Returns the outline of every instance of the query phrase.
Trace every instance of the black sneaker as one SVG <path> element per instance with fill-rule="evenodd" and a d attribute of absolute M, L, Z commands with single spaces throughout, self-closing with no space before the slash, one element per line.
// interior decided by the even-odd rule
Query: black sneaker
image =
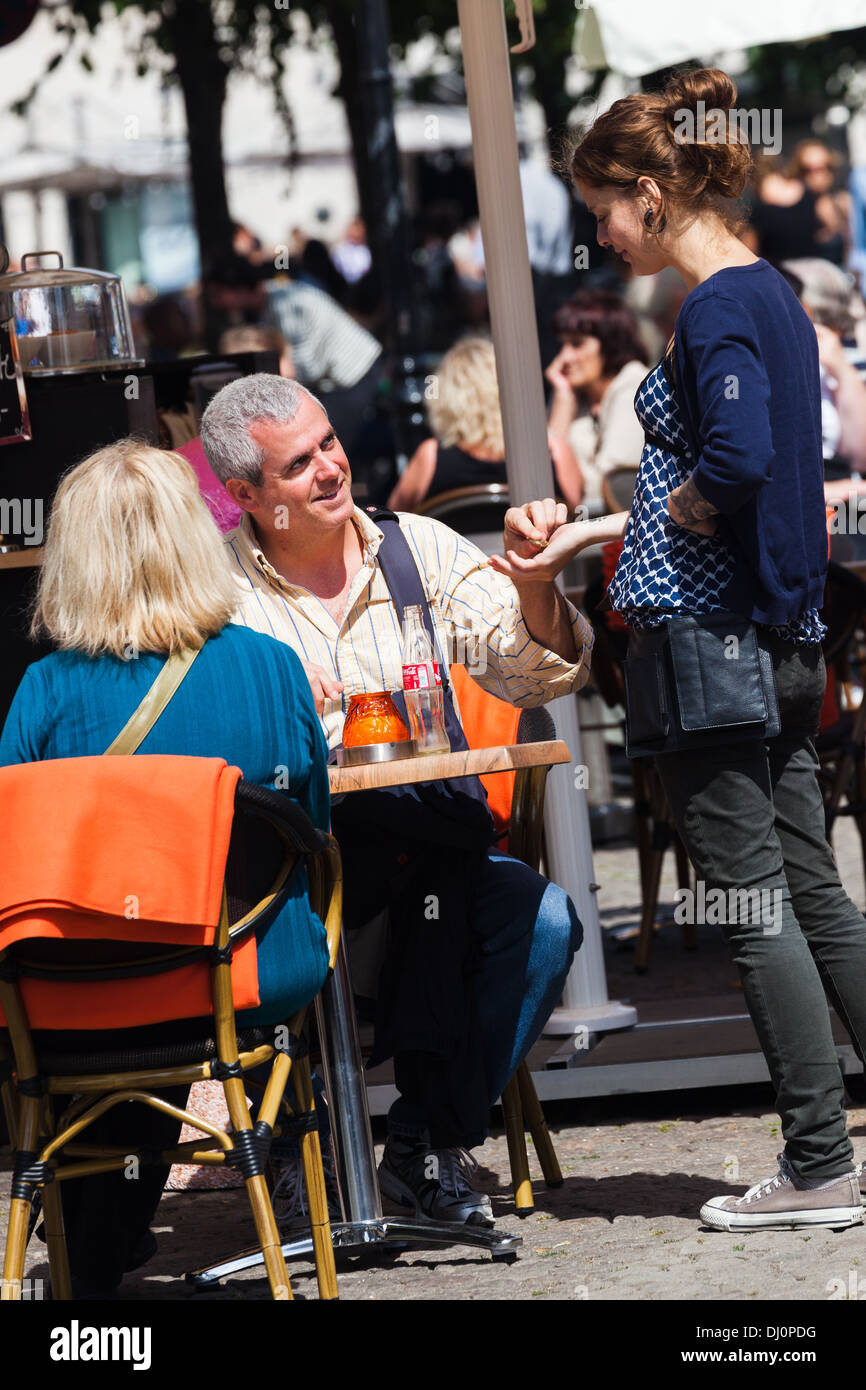
<path fill-rule="evenodd" d="M 453 1148 L 434 1150 L 424 1143 L 414 1143 L 389 1135 L 378 1171 L 381 1193 L 404 1206 L 414 1206 L 416 1217 L 432 1222 L 491 1227 L 495 1224 L 488 1196 L 473 1189 L 471 1182 L 477 1169 L 477 1163 L 465 1149 Z"/>
<path fill-rule="evenodd" d="M 309 1214 L 299 1140 L 293 1140 L 290 1145 L 290 1151 L 275 1155 L 271 1154 L 269 1165 L 272 1186 L 271 1197 L 276 1222 L 283 1233 L 309 1224 Z M 329 1218 L 332 1223 L 341 1221 L 339 1190 L 331 1142 L 327 1140 L 322 1146 L 322 1163 L 325 1182 Z"/>

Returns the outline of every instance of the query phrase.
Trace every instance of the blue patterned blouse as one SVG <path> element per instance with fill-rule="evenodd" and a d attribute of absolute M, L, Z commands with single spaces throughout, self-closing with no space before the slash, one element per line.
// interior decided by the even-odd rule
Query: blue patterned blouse
<path fill-rule="evenodd" d="M 646 436 L 621 556 L 608 592 L 612 607 L 621 612 L 629 627 L 646 628 L 661 625 L 677 612 L 704 613 L 724 610 L 723 594 L 734 573 L 734 559 L 724 542 L 716 536 L 702 536 L 679 527 L 671 520 L 667 508 L 668 495 L 688 479 L 694 465 L 663 359 L 649 372 L 635 394 L 635 409 Z M 794 622 L 768 629 L 789 641 L 808 644 L 820 643 L 826 632 L 816 609 L 810 609 Z"/>

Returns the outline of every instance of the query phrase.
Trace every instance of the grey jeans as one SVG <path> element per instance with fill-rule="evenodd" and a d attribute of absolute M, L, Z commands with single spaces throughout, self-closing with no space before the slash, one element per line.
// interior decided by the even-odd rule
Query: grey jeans
<path fill-rule="evenodd" d="M 734 742 L 708 751 L 671 753 L 654 760 L 680 832 L 705 891 L 722 889 L 728 909 L 722 929 L 742 981 L 744 996 L 769 1067 L 786 1144 L 786 1155 L 796 1175 L 809 1180 L 828 1179 L 852 1170 L 852 1148 L 847 1132 L 840 1070 L 832 1037 L 827 995 L 845 1026 L 861 1059 L 866 1041 L 866 921 L 843 888 L 824 831 L 824 814 L 813 741 L 825 686 L 824 660 L 819 647 L 792 644 L 770 636 L 781 717 L 780 735 L 769 741 Z M 737 889 L 765 890 L 764 902 L 776 912 L 737 911 Z"/>

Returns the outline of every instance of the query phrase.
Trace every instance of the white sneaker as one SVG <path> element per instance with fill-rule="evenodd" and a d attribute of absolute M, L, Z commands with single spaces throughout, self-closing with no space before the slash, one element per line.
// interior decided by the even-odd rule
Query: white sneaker
<path fill-rule="evenodd" d="M 838 1229 L 863 1223 L 864 1217 L 858 1178 L 855 1173 L 843 1175 L 820 1189 L 797 1187 L 788 1161 L 783 1153 L 778 1156 L 779 1170 L 777 1174 L 754 1185 L 740 1199 L 730 1196 L 714 1197 L 701 1208 L 700 1219 L 707 1227 L 732 1232 L 759 1229 L 792 1229 L 823 1227 Z"/>

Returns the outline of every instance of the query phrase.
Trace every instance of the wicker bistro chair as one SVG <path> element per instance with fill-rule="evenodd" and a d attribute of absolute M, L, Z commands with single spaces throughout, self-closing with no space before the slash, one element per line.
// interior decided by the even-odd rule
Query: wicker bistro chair
<path fill-rule="evenodd" d="M 484 483 L 470 486 L 457 488 L 423 499 L 415 509 L 418 513 L 446 523 L 489 555 L 501 550 L 505 514 L 511 504 L 507 486 L 500 483 Z"/>
<path fill-rule="evenodd" d="M 495 530 L 501 533 L 505 514 L 510 504 L 507 484 L 490 482 L 455 488 L 423 499 L 415 509 L 420 514 L 428 515 L 448 523 L 463 532 Z"/>
<path fill-rule="evenodd" d="M 274 1299 L 291 1299 L 292 1294 L 264 1171 L 276 1122 L 294 1113 L 283 1095 L 291 1078 L 308 1199 L 320 1297 L 333 1300 L 338 1294 L 309 1063 L 301 1039 L 306 1005 L 281 1027 L 236 1030 L 232 960 L 262 921 L 279 911 L 289 896 L 297 868 L 307 865 L 312 906 L 325 924 L 332 969 L 339 941 L 342 899 L 339 851 L 332 837 L 314 828 L 301 808 L 285 796 L 239 780 L 235 786 L 231 847 L 224 865 L 214 866 L 223 880 L 219 916 L 212 945 L 202 947 L 200 927 L 184 931 L 154 925 L 154 943 L 132 945 L 123 939 L 124 916 L 108 934 L 103 919 L 99 942 L 24 938 L 3 949 L 3 923 L 0 919 L 0 997 L 8 1031 L 0 1033 L 0 1056 L 8 1058 L 4 1094 L 15 1160 L 1 1299 L 20 1300 L 26 1247 L 41 1195 L 53 1298 L 70 1299 L 72 1293 L 58 1182 L 124 1168 L 132 1155 L 142 1163 L 192 1162 L 233 1166 L 242 1172 Z M 190 965 L 208 974 L 213 1017 L 190 1021 L 190 1033 L 179 1042 L 141 1046 L 141 1031 L 107 1033 L 105 1047 L 88 1031 L 85 1050 L 69 1050 L 65 1031 L 62 1048 L 51 1045 L 52 1033 L 32 1030 L 22 988 L 29 978 L 73 984 L 85 981 L 110 990 L 112 982 L 136 979 L 140 990 L 165 991 L 173 970 Z M 146 1146 L 109 1148 L 87 1143 L 87 1127 L 109 1109 L 134 1099 L 196 1127 L 205 1137 L 151 1155 Z M 230 922 L 230 902 L 238 902 L 237 862 L 245 874 L 243 840 L 249 817 L 262 833 L 275 832 L 283 858 L 275 877 L 258 901 Z M 222 1082 L 234 1133 L 228 1133 L 159 1096 L 163 1089 L 211 1079 Z M 252 1124 L 243 1081 L 245 1071 L 272 1063 L 256 1123 Z M 130 756 L 152 800 L 154 763 L 180 760 Z M 94 776 L 122 759 L 95 759 Z M 4 776 L 46 766 L 0 770 L 0 787 Z M 72 1101 L 59 1110 L 59 1098 Z"/>
<path fill-rule="evenodd" d="M 831 560 L 829 567 L 821 616 L 828 629 L 822 645 L 829 683 L 834 682 L 836 691 L 845 701 L 832 722 L 824 722 L 814 742 L 820 765 L 818 774 L 824 801 L 826 835 L 830 841 L 836 818 L 841 815 L 851 815 L 859 833 L 864 866 L 866 871 L 866 708 L 864 694 L 864 660 L 866 656 L 866 582 L 858 575 Z"/>
<path fill-rule="evenodd" d="M 527 1128 L 531 1135 L 547 1187 L 561 1186 L 562 1174 L 528 1065 L 523 1061 L 505 1088 L 501 1097 L 516 1211 L 522 1217 L 530 1214 L 534 1209 L 526 1143 Z M 548 767 L 520 768 L 514 776 L 508 820 L 507 853 L 538 870 L 543 854 L 543 813 Z M 452 666 L 451 674 L 470 746 L 480 746 L 485 724 L 505 709 L 504 704 L 477 687 L 461 666 Z M 513 738 L 518 743 L 543 742 L 556 738 L 555 725 L 548 711 L 542 707 L 517 711 L 508 707 L 507 711 L 517 723 Z M 481 779 L 492 793 L 504 774 Z"/>
<path fill-rule="evenodd" d="M 603 501 L 608 511 L 614 513 L 627 510 L 631 507 L 639 469 L 637 465 L 617 465 L 603 475 L 601 486 Z"/>
<path fill-rule="evenodd" d="M 531 1136 L 547 1187 L 559 1187 L 564 1179 L 527 1062 L 523 1061 L 503 1091 L 502 1106 L 517 1214 L 522 1218 L 534 1212 L 534 1201 L 528 1163 L 526 1130 Z M 541 864 L 543 846 L 543 815 L 548 767 L 518 769 L 515 780 L 509 828 L 508 848 L 511 855 L 535 869 Z M 556 737 L 555 725 L 548 711 L 540 707 L 521 710 L 517 732 L 517 743 L 548 741 Z"/>

